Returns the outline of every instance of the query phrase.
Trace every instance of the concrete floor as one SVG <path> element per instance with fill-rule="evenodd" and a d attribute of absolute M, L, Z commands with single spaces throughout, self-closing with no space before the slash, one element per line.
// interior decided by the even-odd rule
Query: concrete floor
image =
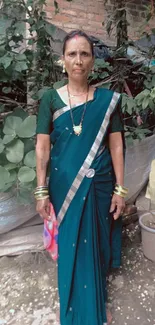
<path fill-rule="evenodd" d="M 28 253 L 15 257 L 2 257 L 0 260 L 0 325 L 4 324 L 13 325 L 54 325 L 56 321 L 56 312 L 59 306 L 58 301 L 56 271 L 56 266 L 45 252 L 32 254 Z M 142 251 L 141 244 L 128 240 L 123 249 L 122 267 L 118 270 L 110 274 L 109 279 L 109 303 L 113 316 L 113 320 L 112 324 L 121 325 L 155 325 L 155 264 L 144 257 Z"/>

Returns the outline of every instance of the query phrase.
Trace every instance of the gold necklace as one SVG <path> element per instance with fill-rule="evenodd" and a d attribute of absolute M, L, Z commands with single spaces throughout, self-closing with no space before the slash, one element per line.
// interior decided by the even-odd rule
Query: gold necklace
<path fill-rule="evenodd" d="M 84 93 L 76 94 L 77 95 L 69 93 L 69 97 L 72 98 L 81 96 L 87 94 L 87 92 L 82 92 Z"/>
<path fill-rule="evenodd" d="M 79 125 L 75 125 L 74 122 L 73 114 L 71 104 L 70 95 L 68 85 L 67 86 L 68 96 L 70 109 L 70 113 L 73 127 L 74 134 L 78 136 L 82 133 L 82 125 L 84 117 L 86 110 L 88 100 L 89 90 L 89 85 L 88 88 L 86 98 L 86 103 L 85 101 L 83 112 L 81 118 L 80 124 Z"/>

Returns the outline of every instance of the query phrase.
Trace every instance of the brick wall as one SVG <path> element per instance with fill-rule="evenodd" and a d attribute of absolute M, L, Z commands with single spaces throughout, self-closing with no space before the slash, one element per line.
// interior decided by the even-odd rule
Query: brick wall
<path fill-rule="evenodd" d="M 81 29 L 85 31 L 89 34 L 96 36 L 105 41 L 109 44 L 115 44 L 115 35 L 113 34 L 110 38 L 107 34 L 105 26 L 109 15 L 113 12 L 114 4 L 116 0 L 107 0 L 106 5 L 104 4 L 104 0 L 74 0 L 70 1 L 62 0 L 57 0 L 59 7 L 59 13 L 55 15 L 54 0 L 47 0 L 47 16 L 49 21 L 67 32 L 69 32 L 75 29 Z M 150 22 L 150 26 L 142 27 L 142 24 L 144 24 L 146 13 L 146 5 L 150 4 L 151 0 L 126 0 L 127 16 L 130 25 L 129 28 L 129 36 L 134 39 L 135 39 L 139 36 L 143 29 L 150 29 L 151 27 L 155 27 L 155 20 Z"/>

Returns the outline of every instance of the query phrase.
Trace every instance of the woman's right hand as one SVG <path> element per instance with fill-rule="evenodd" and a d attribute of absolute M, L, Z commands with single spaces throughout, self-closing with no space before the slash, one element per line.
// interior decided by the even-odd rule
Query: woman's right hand
<path fill-rule="evenodd" d="M 47 199 L 38 200 L 36 204 L 36 211 L 40 214 L 41 218 L 49 220 L 50 218 L 50 202 L 49 198 L 45 198 Z"/>

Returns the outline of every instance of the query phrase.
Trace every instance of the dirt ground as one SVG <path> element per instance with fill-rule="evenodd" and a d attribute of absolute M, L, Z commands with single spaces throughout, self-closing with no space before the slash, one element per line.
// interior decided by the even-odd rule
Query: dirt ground
<path fill-rule="evenodd" d="M 40 253 L 27 253 L 20 256 L 12 257 L 2 257 L 0 260 L 0 325 L 4 324 L 13 325 L 47 325 L 56 324 L 56 312 L 59 306 L 58 299 L 56 272 L 56 264 L 52 262 L 46 252 Z M 109 276 L 109 306 L 113 314 L 113 324 L 118 325 L 155 325 L 155 263 L 148 260 L 143 256 L 141 244 L 128 241 L 123 248 L 122 267 L 118 270 L 112 272 Z"/>

